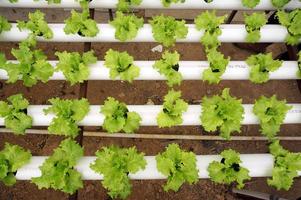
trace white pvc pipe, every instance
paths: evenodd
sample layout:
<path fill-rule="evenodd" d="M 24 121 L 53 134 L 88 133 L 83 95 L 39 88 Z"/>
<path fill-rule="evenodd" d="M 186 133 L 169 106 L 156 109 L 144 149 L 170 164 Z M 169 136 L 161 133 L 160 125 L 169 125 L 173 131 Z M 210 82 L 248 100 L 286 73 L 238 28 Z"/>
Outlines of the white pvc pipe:
<path fill-rule="evenodd" d="M 274 160 L 272 155 L 268 154 L 241 154 L 240 157 L 242 161 L 241 165 L 249 170 L 250 177 L 267 177 L 271 176 L 273 165 Z M 24 166 L 18 170 L 16 176 L 17 180 L 29 180 L 34 177 L 38 177 L 41 176 L 41 172 L 38 167 L 41 166 L 47 157 L 41 157 L 33 156 L 30 163 Z M 147 163 L 146 168 L 137 172 L 136 174 L 128 174 L 131 179 L 145 180 L 150 179 L 164 179 L 166 178 L 157 170 L 155 156 L 145 156 Z M 81 158 L 75 168 L 81 173 L 83 180 L 102 180 L 103 176 L 94 172 L 89 165 L 95 161 L 96 157 L 86 156 Z M 208 174 L 207 169 L 209 165 L 212 161 L 220 161 L 221 157 L 218 155 L 197 155 L 197 167 L 199 171 L 198 175 L 200 179 L 209 178 Z M 299 171 L 297 175 L 301 176 L 301 171 Z"/>
<path fill-rule="evenodd" d="M 128 107 L 129 111 L 135 111 L 142 117 L 141 126 L 157 126 L 156 118 L 158 114 L 162 109 L 162 105 L 129 105 Z M 34 105 L 29 106 L 27 111 L 28 115 L 32 116 L 33 120 L 33 126 L 49 126 L 52 120 L 55 115 L 51 114 L 45 115 L 43 110 L 50 106 Z M 84 126 L 102 126 L 104 119 L 104 115 L 100 113 L 100 106 L 92 105 L 90 107 L 90 111 L 87 116 L 78 124 Z M 184 126 L 201 125 L 200 119 L 201 111 L 202 109 L 200 105 L 189 105 L 187 111 L 183 115 L 183 121 L 182 125 Z M 289 110 L 283 123 L 288 124 L 296 124 L 301 123 L 301 104 L 288 104 L 294 107 L 290 110 Z M 243 106 L 245 111 L 244 118 L 241 124 L 258 124 L 259 122 L 256 116 L 252 113 L 253 105 L 251 104 L 244 104 Z M 0 118 L 0 126 L 4 126 L 4 118 Z"/>
<path fill-rule="evenodd" d="M 115 38 L 115 28 L 109 24 L 98 24 L 100 32 L 94 37 L 83 37 L 76 34 L 70 34 L 68 35 L 64 33 L 64 28 L 65 24 L 49 24 L 49 25 L 53 32 L 53 39 L 47 40 L 41 37 L 38 37 L 38 41 L 49 42 L 121 42 Z M 219 37 L 220 42 L 244 42 L 247 35 L 247 33 L 245 29 L 245 25 L 238 24 L 226 25 L 221 25 L 222 33 Z M 266 25 L 261 28 L 261 37 L 259 42 L 284 42 L 286 38 L 287 34 L 287 30 L 284 26 L 278 25 Z M 4 32 L 0 34 L 0 41 L 9 41 L 14 42 L 21 41 L 27 38 L 30 32 L 27 30 L 20 31 L 16 26 L 16 24 L 12 24 L 12 28 L 10 31 Z M 155 42 L 154 38 L 153 38 L 151 25 L 145 24 L 143 28 L 139 29 L 138 33 L 135 39 L 126 42 Z M 188 34 L 186 38 L 177 40 L 177 42 L 200 42 L 200 38 L 202 37 L 204 31 L 199 31 L 196 29 L 194 24 L 187 24 L 188 28 Z"/>
<path fill-rule="evenodd" d="M 141 5 L 132 8 L 147 9 L 158 9 L 162 8 L 167 9 L 215 9 L 232 10 L 236 10 L 249 9 L 242 6 L 241 0 L 227 0 L 226 4 L 223 0 L 215 0 L 211 3 L 207 3 L 202 0 L 197 1 L 195 0 L 187 0 L 183 3 L 171 4 L 171 6 L 167 8 L 163 7 L 163 6 L 160 0 L 143 0 Z M 79 4 L 73 0 L 62 0 L 61 4 L 52 4 L 48 5 L 46 1 L 41 0 L 37 2 L 27 2 L 30 0 L 20 0 L 16 3 L 11 3 L 7 0 L 0 0 L 0 7 L 15 7 L 38 8 L 79 8 Z M 118 0 L 93 0 L 90 4 L 90 8 L 115 8 Z M 271 0 L 261 0 L 259 4 L 253 9 L 257 10 L 275 10 L 271 3 Z M 284 7 L 284 8 L 288 9 L 301 8 L 301 3 L 297 0 L 293 0 Z"/>
<path fill-rule="evenodd" d="M 179 71 L 182 75 L 184 80 L 201 80 L 202 78 L 203 71 L 208 68 L 209 65 L 207 61 L 179 61 Z M 250 68 L 245 61 L 231 61 L 227 67 L 225 73 L 220 77 L 224 80 L 248 80 L 249 78 Z M 297 74 L 298 70 L 299 72 L 297 61 L 284 61 L 281 67 L 276 71 L 270 73 L 270 79 L 282 80 L 295 79 L 301 79 Z M 155 61 L 135 61 L 134 64 L 140 68 L 140 75 L 134 80 L 166 80 L 165 76 L 161 75 L 157 70 L 153 68 Z M 104 66 L 104 61 L 98 61 L 97 63 L 89 66 L 90 74 L 87 80 L 111 80 L 109 73 L 110 70 Z M 55 74 L 49 80 L 65 80 L 64 74 L 61 71 L 53 73 Z M 7 80 L 8 78 L 7 71 L 0 69 L 0 79 Z M 52 66 L 56 66 L 58 61 L 49 61 Z M 17 63 L 15 60 L 11 62 Z"/>

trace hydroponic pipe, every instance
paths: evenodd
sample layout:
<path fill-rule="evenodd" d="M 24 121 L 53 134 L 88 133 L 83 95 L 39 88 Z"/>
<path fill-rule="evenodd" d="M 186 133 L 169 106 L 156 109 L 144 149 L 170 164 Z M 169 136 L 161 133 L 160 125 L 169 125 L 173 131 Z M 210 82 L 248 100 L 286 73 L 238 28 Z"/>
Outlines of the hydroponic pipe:
<path fill-rule="evenodd" d="M 229 0 L 225 3 L 224 1 L 219 0 L 215 0 L 211 3 L 207 3 L 202 0 L 198 1 L 194 0 L 187 0 L 183 3 L 171 4 L 171 6 L 166 8 L 162 6 L 161 0 L 143 0 L 141 4 L 132 8 L 155 9 L 163 9 L 161 8 L 168 9 L 209 9 L 238 10 L 249 9 L 242 6 L 241 0 Z M 45 0 L 43 1 L 41 0 L 37 2 L 27 2 L 30 0 L 19 0 L 15 3 L 11 3 L 7 0 L 0 0 L 0 7 L 9 7 L 44 8 L 79 8 L 79 4 L 73 0 L 62 0 L 60 4 L 48 4 Z M 115 8 L 119 0 L 93 0 L 90 4 L 90 8 Z M 271 0 L 261 0 L 259 4 L 253 9 L 258 10 L 275 10 L 271 3 Z M 297 0 L 291 0 L 284 8 L 288 9 L 301 8 L 301 3 Z"/>
<path fill-rule="evenodd" d="M 273 167 L 273 159 L 272 155 L 268 154 L 241 154 L 240 157 L 242 161 L 242 166 L 248 169 L 250 177 L 270 177 Z M 42 176 L 38 166 L 41 166 L 47 157 L 41 157 L 33 156 L 30 163 L 24 166 L 17 171 L 16 178 L 19 180 L 29 180 L 33 177 L 37 177 Z M 145 169 L 140 171 L 135 174 L 129 174 L 130 179 L 165 179 L 165 177 L 157 170 L 156 165 L 156 161 L 154 156 L 145 156 L 147 164 Z M 83 180 L 99 180 L 103 179 L 103 176 L 96 173 L 89 167 L 92 162 L 97 158 L 95 157 L 86 156 L 80 159 L 77 164 L 76 168 L 81 174 Z M 207 170 L 209 163 L 215 160 L 220 162 L 221 158 L 219 155 L 197 155 L 197 167 L 199 171 L 199 178 L 209 178 Z M 297 173 L 301 176 L 301 170 Z"/>
<path fill-rule="evenodd" d="M 162 105 L 129 105 L 128 107 L 129 111 L 135 111 L 142 117 L 141 126 L 157 126 L 156 118 L 158 114 L 162 109 Z M 49 126 L 54 115 L 50 114 L 46 115 L 42 111 L 50 106 L 34 105 L 30 105 L 27 110 L 28 115 L 33 116 L 33 126 Z M 103 124 L 104 116 L 100 112 L 100 106 L 91 105 L 89 114 L 78 124 L 84 126 L 100 126 Z M 183 113 L 183 126 L 194 125 L 200 125 L 201 105 L 189 105 L 187 112 Z M 285 124 L 296 124 L 301 123 L 301 104 L 288 104 L 293 106 L 293 109 L 289 110 L 284 121 Z M 243 106 L 245 111 L 244 118 L 242 124 L 259 124 L 257 117 L 252 113 L 253 105 L 251 104 L 244 104 Z M 0 126 L 4 126 L 4 119 L 0 117 Z"/>
<path fill-rule="evenodd" d="M 121 42 L 115 38 L 115 28 L 109 24 L 98 24 L 99 30 L 100 30 L 99 34 L 94 37 L 83 37 L 76 34 L 70 34 L 68 35 L 64 33 L 64 28 L 65 24 L 49 24 L 49 26 L 53 32 L 53 37 L 51 40 L 47 40 L 41 37 L 37 37 L 39 41 L 56 42 Z M 239 24 L 234 24 L 230 25 L 221 25 L 222 33 L 219 37 L 220 42 L 245 42 L 245 40 L 247 33 L 245 29 L 245 25 Z M 266 25 L 261 28 L 261 37 L 259 42 L 284 42 L 287 35 L 287 30 L 284 26 L 278 25 Z M 20 31 L 16 26 L 16 24 L 12 24 L 12 30 L 5 32 L 0 33 L 0 41 L 10 41 L 14 42 L 21 41 L 27 38 L 29 32 L 28 30 Z M 152 30 L 151 25 L 145 24 L 143 28 L 139 29 L 138 33 L 136 38 L 126 42 L 155 42 L 155 41 L 152 35 Z M 200 39 L 203 34 L 203 31 L 199 31 L 196 29 L 194 24 L 188 24 L 188 34 L 186 38 L 177 40 L 177 42 L 200 42 Z"/>
<path fill-rule="evenodd" d="M 184 80 L 198 80 L 202 79 L 202 74 L 204 70 L 208 68 L 209 64 L 205 61 L 179 61 L 179 71 L 182 75 Z M 227 67 L 225 72 L 221 78 L 225 80 L 249 80 L 250 68 L 245 61 L 231 61 Z M 298 65 L 296 61 L 284 61 L 282 65 L 279 69 L 274 72 L 270 72 L 270 79 L 280 80 L 295 79 L 301 79 L 297 74 L 298 70 Z M 153 68 L 155 61 L 135 61 L 134 64 L 140 68 L 140 75 L 134 80 L 166 80 L 165 76 L 161 75 L 157 70 Z M 87 80 L 111 80 L 109 74 L 109 69 L 104 66 L 104 61 L 98 61 L 97 63 L 89 66 L 90 71 L 90 75 Z M 55 72 L 53 76 L 49 80 L 66 80 L 62 72 Z M 0 69 L 0 79 L 7 80 L 8 76 L 5 70 Z M 57 61 L 50 61 L 51 65 L 56 66 Z"/>

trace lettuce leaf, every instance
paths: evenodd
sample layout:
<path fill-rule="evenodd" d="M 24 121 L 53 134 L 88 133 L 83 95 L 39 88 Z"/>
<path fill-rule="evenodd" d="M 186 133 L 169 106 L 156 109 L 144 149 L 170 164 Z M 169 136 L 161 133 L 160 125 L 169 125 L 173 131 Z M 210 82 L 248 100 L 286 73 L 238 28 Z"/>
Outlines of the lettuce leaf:
<path fill-rule="evenodd" d="M 159 153 L 156 157 L 157 167 L 158 171 L 160 172 L 165 176 L 167 176 L 167 182 L 164 186 L 164 191 L 170 191 L 168 190 L 178 191 L 182 184 L 186 182 L 190 184 L 195 184 L 198 180 L 198 171 L 196 163 L 196 155 L 192 152 L 188 152 L 181 150 L 178 144 L 172 143 L 174 144 L 169 144 L 165 151 L 163 153 Z"/>
<path fill-rule="evenodd" d="M 200 118 L 202 126 L 204 127 L 205 131 L 214 131 L 219 130 L 220 136 L 228 140 L 230 139 L 230 134 L 235 131 L 240 132 L 241 124 L 243 119 L 244 109 L 242 105 L 242 100 L 230 96 L 229 92 L 229 88 L 225 88 L 220 96 L 216 95 L 209 98 L 205 96 L 202 101 L 202 113 Z"/>
<path fill-rule="evenodd" d="M 78 134 L 80 129 L 79 128 L 77 124 L 79 122 L 84 119 L 84 118 L 88 113 L 90 109 L 88 100 L 84 98 L 83 98 L 79 100 L 64 100 L 57 98 L 53 98 L 48 101 L 53 105 L 48 108 L 43 110 L 45 114 L 49 114 L 51 113 L 56 115 L 52 120 L 49 127 L 48 126 L 48 131 L 53 134 L 58 135 L 71 136 L 69 137 L 75 138 Z"/>
<path fill-rule="evenodd" d="M 161 0 L 162 3 L 164 7 L 168 7 L 173 3 L 183 3 L 186 1 L 184 0 Z"/>
<path fill-rule="evenodd" d="M 251 179 L 249 175 L 249 170 L 241 166 L 241 162 L 239 153 L 231 149 L 227 149 L 220 153 L 222 158 L 220 162 L 216 161 L 211 162 L 208 167 L 209 177 L 210 175 L 211 180 L 217 183 L 230 184 L 234 182 L 238 183 L 237 184 L 237 188 L 241 188 L 240 189 L 244 187 L 244 182 L 245 180 L 249 180 Z"/>
<path fill-rule="evenodd" d="M 252 13 L 251 15 L 245 14 L 244 13 L 245 22 L 245 26 L 247 33 L 246 42 L 254 43 L 259 41 L 260 39 L 260 31 L 261 27 L 265 25 L 267 22 L 266 16 L 265 13 Z"/>
<path fill-rule="evenodd" d="M 32 121 L 33 121 L 31 116 L 27 115 L 27 110 L 29 103 L 23 96 L 22 94 L 17 94 L 9 97 L 7 99 L 9 103 L 8 103 L 4 101 L 0 101 L 0 117 L 4 117 L 5 126 L 10 129 L 17 135 L 24 135 L 26 130 L 27 129 L 32 127 Z"/>
<path fill-rule="evenodd" d="M 103 124 L 103 128 L 109 132 L 110 133 L 115 133 L 122 130 L 126 132 L 127 133 L 132 133 L 138 129 L 141 121 L 142 120 L 138 113 L 134 112 L 129 112 L 127 108 L 125 103 L 120 102 L 116 100 L 112 97 L 108 97 L 104 104 L 101 108 L 101 112 L 105 117 Z"/>
<path fill-rule="evenodd" d="M 15 174 L 19 168 L 28 163 L 30 163 L 29 162 L 31 158 L 31 154 L 29 150 L 25 150 L 21 147 L 17 145 L 13 145 L 8 143 L 5 143 L 5 147 L 4 148 L 0 153 L 0 181 L 4 183 L 7 186 L 11 186 L 15 184 L 16 182 Z"/>
<path fill-rule="evenodd" d="M 245 7 L 249 8 L 253 8 L 257 6 L 260 2 L 260 0 L 242 0 L 242 5 Z"/>
<path fill-rule="evenodd" d="M 105 61 L 104 65 L 108 68 L 110 69 L 110 78 L 114 80 L 115 78 L 119 76 L 121 80 L 127 81 L 131 83 L 135 78 L 139 76 L 140 72 L 140 68 L 135 65 L 134 65 L 133 61 L 134 61 L 133 57 L 131 56 L 126 52 L 120 52 L 109 49 L 106 53 L 105 57 Z"/>
<path fill-rule="evenodd" d="M 5 31 L 9 31 L 10 30 L 12 26 L 5 17 L 0 15 L 0 34 Z"/>
<path fill-rule="evenodd" d="M 32 182 L 37 185 L 39 189 L 46 188 L 46 189 L 51 188 L 62 191 L 69 194 L 74 194 L 79 188 L 83 188 L 83 182 L 81 179 L 81 175 L 75 168 L 75 164 L 76 166 L 78 160 L 83 156 L 83 148 L 78 144 L 74 141 L 70 139 L 66 139 L 62 141 L 58 148 L 55 149 L 53 154 L 45 160 L 43 164 L 39 167 L 41 171 L 42 175 L 40 177 L 32 178 Z"/>
<path fill-rule="evenodd" d="M 181 20 L 181 21 L 177 20 L 173 17 L 169 16 L 164 16 L 163 14 L 159 16 L 155 16 L 149 21 L 150 25 L 151 23 L 153 36 L 156 41 L 163 44 L 164 46 L 168 47 L 173 46 L 177 39 L 185 39 L 188 33 L 188 28 L 185 24 L 185 20 Z"/>
<path fill-rule="evenodd" d="M 174 91 L 172 88 L 164 98 L 163 108 L 161 112 L 158 114 L 157 119 L 157 123 L 160 128 L 165 127 L 170 127 L 182 124 L 183 121 L 182 116 L 183 112 L 187 111 L 188 107 L 188 104 L 182 99 L 181 98 L 181 92 L 179 91 Z"/>
<path fill-rule="evenodd" d="M 287 105 L 285 100 L 281 101 L 277 100 L 276 94 L 269 98 L 262 96 L 257 100 L 255 102 L 253 109 L 254 114 L 259 118 L 260 122 L 261 130 L 260 128 L 261 133 L 269 138 L 269 139 L 273 139 L 280 130 L 280 126 L 283 122 L 287 113 L 292 107 Z"/>
<path fill-rule="evenodd" d="M 162 54 L 162 58 L 154 63 L 153 67 L 158 70 L 160 74 L 165 76 L 166 77 L 168 86 L 171 87 L 174 85 L 180 85 L 182 81 L 182 76 L 180 72 L 179 71 L 179 61 L 180 57 L 179 53 L 175 51 L 174 53 L 168 52 L 170 51 L 166 51 Z"/>
<path fill-rule="evenodd" d="M 139 153 L 135 147 L 125 148 L 120 148 L 116 146 L 111 146 L 109 147 L 104 147 L 100 150 L 96 152 L 97 159 L 90 166 L 91 169 L 98 173 L 102 174 L 104 177 L 102 184 L 109 192 L 108 193 L 111 198 L 117 198 L 126 199 L 130 195 L 132 186 L 129 179 L 128 174 L 130 173 L 134 174 L 140 170 L 145 169 L 146 164 L 146 160 L 144 158 L 144 153 Z"/>
<path fill-rule="evenodd" d="M 292 0 L 271 0 L 272 3 L 274 7 L 278 8 L 278 9 L 282 8 Z"/>
<path fill-rule="evenodd" d="M 118 11 L 127 12 L 131 9 L 128 8 L 131 6 L 139 6 L 141 4 L 142 0 L 118 0 L 117 7 L 117 9 Z"/>

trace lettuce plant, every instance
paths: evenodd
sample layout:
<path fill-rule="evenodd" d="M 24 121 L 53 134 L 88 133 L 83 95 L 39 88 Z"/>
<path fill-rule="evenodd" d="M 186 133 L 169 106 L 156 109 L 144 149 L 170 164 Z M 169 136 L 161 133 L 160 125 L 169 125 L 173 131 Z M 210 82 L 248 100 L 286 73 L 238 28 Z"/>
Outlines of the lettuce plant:
<path fill-rule="evenodd" d="M 104 178 L 101 184 L 109 191 L 108 193 L 111 198 L 117 198 L 126 199 L 130 195 L 132 187 L 128 174 L 130 173 L 134 174 L 140 170 L 145 169 L 146 164 L 146 160 L 144 158 L 144 153 L 139 153 L 135 147 L 127 148 L 120 148 L 116 146 L 112 146 L 108 147 L 104 147 L 100 150 L 96 152 L 97 159 L 90 166 L 91 169 L 98 173 L 102 174 Z"/>
<path fill-rule="evenodd" d="M 134 39 L 137 35 L 139 29 L 143 27 L 143 26 L 144 21 L 143 18 L 139 18 L 133 14 L 126 15 L 121 12 L 117 11 L 116 14 L 116 16 L 113 21 L 110 21 L 110 24 L 115 27 L 115 38 L 123 42 L 129 40 Z"/>
<path fill-rule="evenodd" d="M 245 21 L 245 26 L 247 33 L 246 42 L 254 43 L 259 41 L 260 39 L 260 31 L 261 27 L 265 25 L 267 22 L 266 16 L 265 13 L 254 13 L 250 15 L 246 14 L 244 15 Z"/>
<path fill-rule="evenodd" d="M 271 0 L 272 3 L 274 7 L 278 8 L 279 9 L 283 8 L 283 7 L 287 4 L 292 0 Z"/>
<path fill-rule="evenodd" d="M 286 43 L 290 45 L 296 45 L 298 44 L 301 37 L 301 28 L 300 30 L 301 24 L 301 9 L 296 9 L 290 12 L 280 11 L 282 10 L 277 11 L 277 16 L 281 25 L 285 26 L 287 28 L 288 34 L 286 38 Z"/>
<path fill-rule="evenodd" d="M 25 150 L 21 147 L 17 145 L 13 145 L 8 143 L 5 143 L 5 145 L 4 149 L 0 151 L 0 181 L 4 183 L 7 186 L 11 186 L 15 184 L 16 182 L 15 173 L 16 175 L 17 170 L 29 162 L 31 158 L 31 154 L 29 150 Z"/>
<path fill-rule="evenodd" d="M 110 133 L 115 133 L 122 130 L 126 132 L 127 133 L 132 133 L 138 129 L 141 121 L 142 120 L 139 114 L 135 112 L 130 112 L 127 108 L 125 103 L 120 102 L 116 100 L 112 97 L 108 97 L 104 104 L 101 108 L 101 112 L 105 117 L 103 124 L 103 128 L 106 130 Z"/>
<path fill-rule="evenodd" d="M 181 98 L 181 92 L 179 91 L 174 91 L 172 88 L 164 98 L 163 108 L 162 111 L 158 114 L 157 119 L 157 123 L 160 128 L 165 127 L 169 127 L 178 125 L 182 124 L 183 121 L 182 116 L 183 112 L 187 111 L 188 107 L 188 104 L 182 99 Z"/>
<path fill-rule="evenodd" d="M 4 117 L 5 126 L 10 129 L 17 135 L 24 135 L 26 130 L 26 129 L 31 128 L 32 124 L 32 120 L 33 121 L 31 116 L 27 115 L 27 110 L 29 103 L 23 96 L 22 94 L 17 94 L 11 96 L 7 98 L 8 102 L 2 101 L 0 101 L 0 117 Z"/>
<path fill-rule="evenodd" d="M 149 21 L 150 25 L 151 23 L 153 36 L 156 41 L 163 44 L 164 46 L 168 47 L 173 46 L 177 39 L 185 39 L 188 33 L 188 28 L 185 24 L 185 20 L 180 20 L 182 21 L 176 20 L 174 17 L 161 15 L 159 16 L 155 16 Z"/>
<path fill-rule="evenodd" d="M 180 85 L 182 81 L 182 76 L 180 72 L 179 71 L 179 62 L 180 56 L 178 52 L 172 52 L 166 51 L 162 54 L 162 58 L 154 63 L 153 67 L 158 70 L 160 74 L 165 76 L 166 77 L 168 86 L 171 87 L 174 85 Z"/>
<path fill-rule="evenodd" d="M 5 31 L 10 31 L 10 30 L 12 26 L 5 17 L 0 15 L 0 34 Z"/>
<path fill-rule="evenodd" d="M 161 0 L 162 3 L 164 7 L 168 7 L 173 3 L 183 3 L 186 1 L 184 0 Z"/>
<path fill-rule="evenodd" d="M 207 54 L 207 59 L 209 64 L 209 68 L 203 71 L 202 78 L 204 80 L 209 82 L 209 84 L 218 83 L 220 82 L 221 78 L 222 74 L 223 75 L 230 60 L 230 58 L 224 58 L 224 55 L 218 51 L 214 48 L 212 49 L 208 49 Z"/>
<path fill-rule="evenodd" d="M 73 138 L 75 138 L 78 134 L 80 129 L 79 128 L 77 124 L 79 122 L 84 119 L 84 118 L 88 113 L 90 109 L 88 100 L 83 98 L 79 100 L 64 100 L 57 98 L 53 98 L 48 101 L 53 105 L 43 111 L 46 114 L 52 113 L 56 115 L 52 120 L 49 127 L 48 126 L 48 131 L 53 134 L 60 135 L 69 136 Z"/>
<path fill-rule="evenodd" d="M 139 6 L 141 4 L 142 0 L 118 0 L 117 6 L 117 10 L 124 12 L 128 12 L 129 11 L 129 7 L 132 6 Z"/>
<path fill-rule="evenodd" d="M 208 167 L 209 177 L 210 175 L 211 180 L 217 183 L 230 184 L 234 182 L 238 183 L 237 184 L 237 188 L 243 188 L 244 186 L 244 182 L 245 180 L 249 180 L 251 179 L 249 175 L 249 170 L 241 166 L 241 161 L 239 153 L 231 149 L 227 149 L 220 153 L 222 158 L 220 162 L 216 161 L 211 162 Z"/>
<path fill-rule="evenodd" d="M 140 72 L 140 68 L 135 65 L 134 65 L 133 61 L 134 61 L 133 57 L 131 56 L 126 52 L 120 52 L 110 49 L 106 52 L 104 65 L 108 68 L 110 69 L 110 77 L 111 79 L 115 79 L 119 76 L 121 80 L 127 81 L 131 83 L 135 78 L 139 76 Z"/>
<path fill-rule="evenodd" d="M 262 134 L 266 136 L 270 139 L 273 139 L 279 131 L 280 130 L 280 126 L 283 122 L 285 118 L 287 113 L 292 107 L 287 105 L 285 100 L 281 101 L 277 99 L 276 95 L 271 96 L 273 97 L 268 98 L 264 96 L 262 96 L 257 100 L 255 102 L 253 109 L 254 114 L 259 118 L 261 128 L 260 130 Z"/>
<path fill-rule="evenodd" d="M 42 175 L 39 177 L 32 178 L 32 182 L 37 185 L 39 189 L 46 188 L 46 189 L 51 188 L 62 191 L 66 193 L 71 194 L 75 193 L 79 188 L 83 188 L 83 182 L 81 179 L 81 175 L 75 168 L 77 162 L 83 155 L 83 148 L 78 144 L 74 141 L 70 139 L 66 139 L 62 141 L 58 148 L 55 149 L 53 154 L 45 160 L 43 164 L 39 167 L 41 171 Z"/>
<path fill-rule="evenodd" d="M 214 9 L 212 12 L 206 11 L 197 16 L 194 21 L 197 30 L 204 30 L 204 33 L 200 40 L 203 45 L 205 46 L 206 50 L 214 48 L 217 48 L 221 44 L 218 38 L 222 33 L 222 32 L 219 26 L 224 22 L 227 16 L 226 15 L 218 17 L 216 15 Z"/>
<path fill-rule="evenodd" d="M 277 70 L 282 65 L 282 61 L 278 60 L 273 60 L 272 53 L 264 54 L 260 54 L 262 53 L 255 55 L 251 55 L 251 56 L 247 58 L 246 63 L 248 64 L 251 69 L 250 70 L 250 80 L 254 83 L 264 83 L 268 81 L 269 79 L 269 72 L 272 72 Z"/>
<path fill-rule="evenodd" d="M 59 58 L 59 62 L 58 62 L 55 70 L 58 71 L 62 71 L 67 81 L 68 81 L 73 85 L 77 83 L 81 83 L 86 80 L 87 80 L 90 73 L 90 71 L 88 65 L 93 64 L 97 62 L 97 59 L 94 54 L 94 50 L 83 53 L 82 56 L 77 52 L 73 52 L 69 53 L 65 51 L 63 52 L 56 52 L 55 55 Z"/>
<path fill-rule="evenodd" d="M 291 187 L 293 185 L 294 179 L 298 177 L 298 171 L 301 171 L 301 153 L 294 153 L 290 152 L 282 147 L 279 143 L 279 140 L 275 140 L 270 144 L 269 148 L 270 152 L 274 157 L 274 166 L 272 172 L 272 178 L 268 178 L 267 184 L 274 187 L 278 190 L 282 189 L 288 191 Z"/>
<path fill-rule="evenodd" d="M 198 171 L 196 163 L 196 155 L 192 152 L 188 152 L 181 150 L 178 144 L 172 143 L 174 144 L 169 144 L 165 151 L 163 153 L 159 153 L 156 157 L 157 167 L 158 171 L 167 177 L 167 182 L 164 186 L 164 191 L 170 191 L 168 190 L 178 191 L 182 184 L 186 182 L 190 184 L 195 184 L 198 180 Z"/>
<path fill-rule="evenodd" d="M 3 55 L 1 57 L 1 61 L 0 68 L 5 70 L 9 77 L 6 83 L 14 83 L 20 78 L 23 82 L 26 87 L 30 87 L 34 85 L 39 81 L 46 83 L 53 74 L 54 69 L 47 60 L 47 56 L 40 49 L 36 49 L 36 40 L 34 36 L 30 35 L 27 39 L 19 43 L 19 49 L 15 49 L 13 48 L 11 52 L 14 57 L 18 60 L 18 63 L 11 62 L 7 62 Z"/>
<path fill-rule="evenodd" d="M 260 0 L 242 0 L 242 5 L 245 7 L 249 8 L 253 8 L 257 6 L 260 2 Z"/>
<path fill-rule="evenodd" d="M 45 38 L 46 39 L 52 39 L 53 37 L 53 33 L 52 31 L 45 20 L 45 14 L 39 10 L 37 10 L 33 13 L 29 13 L 28 17 L 29 19 L 29 21 L 25 22 L 26 21 L 21 21 L 17 20 L 18 25 L 16 26 L 20 29 L 19 30 L 27 29 L 31 31 L 35 36 L 40 36 Z"/>
<path fill-rule="evenodd" d="M 228 140 L 230 139 L 230 134 L 235 131 L 240 132 L 241 124 L 243 119 L 244 109 L 242 105 L 242 100 L 234 97 L 230 96 L 229 92 L 229 88 L 225 88 L 222 92 L 221 96 L 216 95 L 212 97 L 204 97 L 202 101 L 202 113 L 200 118 L 202 126 L 204 127 L 205 131 L 214 131 L 219 130 L 220 136 Z"/>

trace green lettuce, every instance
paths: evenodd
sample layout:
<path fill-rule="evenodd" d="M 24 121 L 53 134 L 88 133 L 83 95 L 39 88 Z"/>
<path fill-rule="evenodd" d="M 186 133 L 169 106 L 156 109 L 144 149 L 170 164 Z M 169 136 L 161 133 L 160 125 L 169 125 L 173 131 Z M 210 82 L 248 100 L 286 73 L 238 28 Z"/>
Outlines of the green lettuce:
<path fill-rule="evenodd" d="M 266 16 L 265 13 L 252 13 L 251 15 L 245 14 L 244 17 L 245 22 L 245 26 L 247 33 L 246 42 L 254 43 L 259 41 L 261 36 L 260 35 L 260 31 L 261 27 L 265 25 L 267 22 Z"/>
<path fill-rule="evenodd" d="M 0 34 L 5 31 L 10 31 L 10 30 L 12 26 L 5 17 L 0 15 Z"/>
<path fill-rule="evenodd" d="M 184 0 L 161 0 L 162 3 L 164 7 L 168 7 L 173 3 L 183 3 L 186 1 Z"/>
<path fill-rule="evenodd" d="M 249 8 L 253 8 L 257 6 L 260 2 L 260 0 L 242 0 L 242 5 L 245 7 Z"/>
<path fill-rule="evenodd" d="M 117 7 L 117 9 L 118 11 L 127 12 L 129 11 L 129 7 L 132 6 L 139 6 L 141 4 L 142 0 L 118 0 Z"/>
<path fill-rule="evenodd" d="M 278 8 L 278 9 L 282 8 L 292 0 L 271 0 L 272 3 L 274 7 Z"/>

